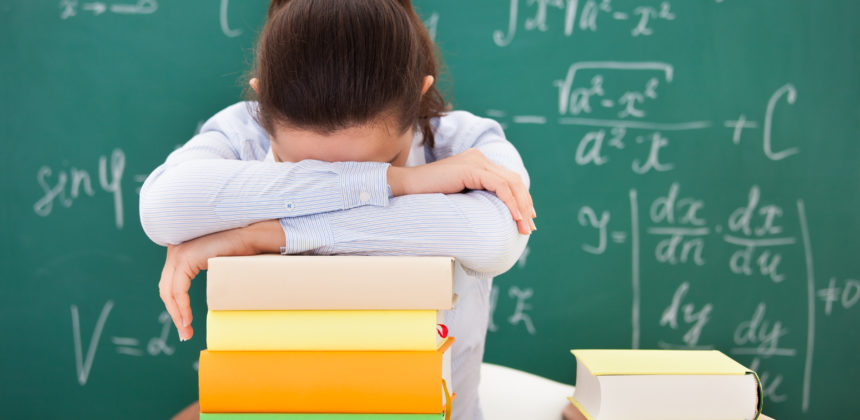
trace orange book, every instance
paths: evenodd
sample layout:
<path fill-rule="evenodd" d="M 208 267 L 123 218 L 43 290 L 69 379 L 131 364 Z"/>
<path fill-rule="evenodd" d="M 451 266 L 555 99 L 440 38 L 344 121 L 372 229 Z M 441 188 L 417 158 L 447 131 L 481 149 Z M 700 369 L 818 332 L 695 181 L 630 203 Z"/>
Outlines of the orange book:
<path fill-rule="evenodd" d="M 446 352 L 455 339 L 449 337 L 433 351 L 201 351 L 199 363 L 199 395 L 201 412 L 208 413 L 244 412 L 321 413 L 438 413 L 445 411 L 446 403 L 443 392 L 443 378 L 450 384 L 450 366 Z"/>

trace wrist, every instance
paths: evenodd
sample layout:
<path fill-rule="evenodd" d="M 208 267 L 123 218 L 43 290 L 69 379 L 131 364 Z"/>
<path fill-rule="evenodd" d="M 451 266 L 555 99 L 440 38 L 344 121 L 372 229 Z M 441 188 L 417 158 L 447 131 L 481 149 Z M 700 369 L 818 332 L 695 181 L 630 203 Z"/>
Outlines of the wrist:
<path fill-rule="evenodd" d="M 391 190 L 392 196 L 396 197 L 401 196 L 406 194 L 405 190 L 404 179 L 405 174 L 407 169 L 405 167 L 401 167 L 392 165 L 388 167 L 387 176 L 387 180 L 389 187 Z"/>
<path fill-rule="evenodd" d="M 285 246 L 285 238 L 283 229 L 280 224 L 279 220 L 274 219 L 255 223 L 240 229 L 238 231 L 240 237 L 238 242 L 244 255 L 254 255 L 262 253 L 280 253 L 281 247 Z"/>

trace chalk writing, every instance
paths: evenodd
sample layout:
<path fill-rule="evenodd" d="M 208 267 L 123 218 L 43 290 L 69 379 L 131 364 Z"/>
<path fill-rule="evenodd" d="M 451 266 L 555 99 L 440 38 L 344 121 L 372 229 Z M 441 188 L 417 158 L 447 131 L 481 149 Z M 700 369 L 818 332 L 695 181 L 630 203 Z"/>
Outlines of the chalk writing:
<path fill-rule="evenodd" d="M 673 171 L 677 165 L 661 158 L 671 143 L 670 136 L 677 137 L 683 132 L 708 129 L 715 125 L 712 121 L 696 120 L 673 122 L 647 121 L 650 107 L 660 100 L 662 90 L 670 86 L 676 72 L 672 64 L 658 61 L 584 61 L 570 64 L 564 77 L 553 81 L 558 97 L 558 124 L 587 128 L 579 139 L 573 158 L 578 167 L 603 167 L 612 161 L 611 155 L 624 151 L 640 154 L 631 158 L 630 167 L 633 173 L 640 175 Z M 775 151 L 773 145 L 773 122 L 777 104 L 783 99 L 789 104 L 795 104 L 797 91 L 792 84 L 786 84 L 771 95 L 765 108 L 762 141 L 764 154 L 770 161 L 779 161 L 800 152 L 796 147 Z M 507 129 L 511 123 L 518 125 L 546 125 L 549 120 L 546 116 L 530 114 L 511 115 L 503 110 L 491 109 L 486 111 L 488 117 L 498 119 L 502 127 Z M 760 124 L 749 119 L 745 113 L 736 118 L 723 121 L 722 126 L 732 130 L 732 144 L 739 144 L 745 132 L 758 129 Z M 631 76 L 642 75 L 641 80 L 630 85 Z M 625 80 L 625 85 L 619 85 L 615 80 Z M 544 3 L 548 8 L 553 3 Z"/>
<path fill-rule="evenodd" d="M 229 0 L 221 0 L 220 4 L 219 13 L 219 17 L 220 27 L 223 34 L 228 37 L 233 38 L 238 36 L 242 34 L 242 29 L 231 29 L 229 25 L 228 20 Z"/>
<path fill-rule="evenodd" d="M 176 349 L 168 344 L 168 338 L 172 324 L 171 319 L 168 313 L 165 311 L 158 316 L 158 321 L 161 325 L 160 335 L 150 338 L 145 349 L 150 356 L 157 356 L 163 354 L 169 356 L 173 354 Z M 117 353 L 132 356 L 144 356 L 143 350 L 139 349 L 140 342 L 138 339 L 130 337 L 112 337 L 112 342 L 116 347 L 115 349 Z"/>
<path fill-rule="evenodd" d="M 680 182 L 674 181 L 646 207 L 646 224 L 642 227 L 639 220 L 639 193 L 635 188 L 629 191 L 630 213 L 629 233 L 609 227 L 618 211 L 596 210 L 590 205 L 581 206 L 576 220 L 582 230 L 583 252 L 596 257 L 607 255 L 609 248 L 630 242 L 632 299 L 631 304 L 632 335 L 631 348 L 639 348 L 641 341 L 641 318 L 643 279 L 641 258 L 642 232 L 646 239 L 656 238 L 654 257 L 657 262 L 672 265 L 689 264 L 694 268 L 706 265 L 705 244 L 711 236 L 722 237 L 721 245 L 730 247 L 741 246 L 730 258 L 730 270 L 744 276 L 760 273 L 773 281 L 767 283 L 779 288 L 786 276 L 781 270 L 777 250 L 802 243 L 806 262 L 808 293 L 806 348 L 802 392 L 808 411 L 815 337 L 815 300 L 823 301 L 824 314 L 828 316 L 838 308 L 848 309 L 856 306 L 860 300 L 860 281 L 833 277 L 828 287 L 816 291 L 811 244 L 803 200 L 797 200 L 797 217 L 802 235 L 802 241 L 786 233 L 783 207 L 763 201 L 761 189 L 756 185 L 749 187 L 746 203 L 728 212 L 725 225 L 709 225 L 705 200 L 684 191 Z M 667 297 L 657 323 L 665 332 L 655 339 L 658 347 L 669 349 L 710 349 L 716 346 L 705 337 L 710 321 L 719 315 L 715 304 L 694 298 L 691 291 L 697 288 L 692 281 L 684 281 L 677 285 L 673 294 Z M 737 324 L 730 338 L 735 345 L 725 351 L 736 357 L 749 357 L 761 361 L 773 358 L 790 359 L 801 355 L 797 345 L 797 339 L 782 320 L 769 313 L 769 302 L 759 301 L 750 311 L 746 319 Z M 788 399 L 784 386 L 783 373 L 772 369 L 760 372 L 765 396 L 772 402 L 782 402 Z M 673 277 L 667 273 L 661 273 L 658 279 L 645 281 L 662 282 Z M 749 275 L 744 269 L 749 266 Z"/>
<path fill-rule="evenodd" d="M 798 214 L 798 219 L 800 227 L 804 252 L 807 281 L 807 345 L 802 388 L 802 400 L 801 407 L 803 412 L 807 412 L 809 408 L 809 401 L 811 389 L 812 365 L 815 343 L 815 303 L 814 290 L 815 286 L 813 253 L 809 231 L 804 200 L 798 199 L 796 203 Z"/>
<path fill-rule="evenodd" d="M 779 374 L 772 376 L 770 371 L 764 370 L 761 366 L 761 357 L 754 357 L 748 368 L 758 373 L 762 386 L 762 392 L 765 398 L 773 402 L 783 402 L 787 399 L 787 395 L 779 392 L 779 387 L 781 384 L 783 379 L 783 375 Z"/>
<path fill-rule="evenodd" d="M 741 322 L 735 330 L 734 335 L 734 343 L 740 346 L 749 345 L 754 347 L 736 347 L 730 351 L 735 354 L 752 354 L 767 357 L 776 355 L 781 356 L 796 356 L 796 350 L 785 348 L 779 348 L 779 342 L 780 338 L 789 332 L 787 328 L 783 327 L 781 321 L 776 321 L 771 324 L 765 317 L 767 305 L 765 302 L 761 302 L 756 308 L 750 320 Z"/>
<path fill-rule="evenodd" d="M 706 221 L 699 213 L 704 206 L 704 201 L 688 197 L 679 199 L 679 185 L 676 181 L 670 187 L 666 196 L 655 199 L 650 208 L 650 219 L 654 226 L 647 228 L 647 234 L 665 238 L 658 241 L 654 253 L 657 261 L 674 265 L 690 262 L 700 266 L 705 264 L 704 254 L 705 238 L 710 232 L 710 228 L 704 227 Z"/>
<path fill-rule="evenodd" d="M 103 2 L 87 2 L 81 3 L 77 0 L 61 0 L 60 5 L 61 11 L 60 18 L 64 20 L 77 16 L 78 9 L 89 13 L 94 16 L 98 16 L 108 12 L 121 15 L 129 15 L 133 14 L 144 15 L 152 14 L 156 12 L 158 8 L 158 4 L 156 0 L 139 0 L 133 4 L 107 4 Z"/>
<path fill-rule="evenodd" d="M 60 3 L 61 12 L 60 14 L 60 18 L 65 20 L 71 17 L 76 16 L 77 12 L 78 0 L 62 0 Z"/>
<path fill-rule="evenodd" d="M 603 211 L 599 218 L 591 207 L 585 206 L 581 208 L 578 217 L 579 225 L 592 227 L 598 230 L 598 242 L 597 246 L 583 244 L 582 247 L 586 252 L 593 254 L 600 254 L 605 253 L 607 241 L 607 224 L 609 223 L 610 215 L 608 211 Z"/>
<path fill-rule="evenodd" d="M 531 252 L 531 251 L 530 247 L 526 246 L 517 261 L 517 265 L 519 269 L 521 269 L 525 268 L 527 263 L 527 259 Z"/>
<path fill-rule="evenodd" d="M 494 320 L 494 315 L 498 304 L 499 290 L 499 286 L 493 285 L 491 292 L 489 303 L 489 312 L 488 327 L 488 331 L 493 332 L 497 331 L 498 327 Z"/>
<path fill-rule="evenodd" d="M 764 117 L 764 124 L 762 138 L 762 147 L 764 155 L 770 160 L 774 161 L 778 161 L 799 153 L 799 149 L 795 147 L 777 151 L 773 151 L 773 122 L 777 104 L 784 98 L 786 103 L 793 105 L 797 100 L 797 89 L 791 84 L 785 84 L 774 92 L 767 102 Z M 742 114 L 735 120 L 728 120 L 724 122 L 724 127 L 732 129 L 732 143 L 739 144 L 743 136 L 744 130 L 760 128 L 758 122 L 754 121 L 748 121 L 746 114 Z"/>
<path fill-rule="evenodd" d="M 428 18 L 423 21 L 424 24 L 427 29 L 430 36 L 431 40 L 435 41 L 437 36 L 439 19 L 439 12 L 433 12 Z"/>
<path fill-rule="evenodd" d="M 521 324 L 525 327 L 526 332 L 531 335 L 535 335 L 537 332 L 529 312 L 532 308 L 526 301 L 532 297 L 534 293 L 533 288 L 528 288 L 522 289 L 517 286 L 510 286 L 508 289 L 508 297 L 514 301 L 514 307 L 513 312 L 507 319 L 508 323 L 513 326 Z M 491 291 L 489 304 L 490 308 L 488 326 L 488 331 L 495 332 L 499 330 L 499 326 L 494 321 L 494 317 L 498 307 L 500 291 L 499 293 L 499 286 L 494 285 Z"/>
<path fill-rule="evenodd" d="M 624 151 L 631 142 L 648 145 L 646 159 L 634 158 L 631 164 L 633 172 L 641 175 L 651 172 L 664 172 L 674 169 L 674 164 L 662 162 L 659 153 L 670 144 L 663 131 L 705 128 L 711 125 L 706 122 L 693 122 L 664 124 L 637 120 L 648 116 L 645 106 L 659 98 L 659 90 L 662 83 L 671 83 L 674 76 L 674 67 L 667 63 L 657 62 L 627 62 L 606 61 L 602 62 L 578 62 L 570 66 L 565 77 L 553 82 L 558 90 L 559 124 L 603 127 L 585 132 L 576 149 L 575 162 L 581 166 L 601 166 L 608 162 L 607 148 Z M 618 72 L 632 72 L 647 75 L 640 86 L 633 89 L 622 89 L 616 93 L 606 85 L 607 75 Z M 610 112 L 607 119 L 584 118 L 593 114 Z M 631 133 L 630 130 L 654 130 L 643 134 Z M 586 80 L 583 85 L 582 78 Z"/>
<path fill-rule="evenodd" d="M 844 309 L 849 309 L 857 304 L 860 299 L 860 281 L 853 279 L 847 279 L 842 282 L 842 287 L 837 287 L 838 281 L 836 277 L 831 277 L 827 288 L 821 289 L 817 291 L 817 295 L 820 300 L 824 301 L 824 311 L 826 316 L 830 316 L 832 312 L 834 304 L 840 305 Z"/>
<path fill-rule="evenodd" d="M 641 295 L 641 286 L 640 271 L 641 267 L 640 258 L 640 238 L 639 215 L 638 192 L 636 189 L 630 189 L 629 194 L 631 225 L 631 236 L 632 240 L 631 249 L 631 278 L 632 300 L 631 309 L 632 335 L 631 344 L 633 349 L 638 349 L 640 344 L 640 332 L 641 328 L 640 319 Z"/>
<path fill-rule="evenodd" d="M 75 200 L 81 197 L 81 191 L 86 196 L 94 197 L 95 192 L 91 175 L 86 171 L 72 166 L 68 171 L 62 170 L 58 172 L 55 181 L 51 181 L 54 171 L 48 166 L 43 166 L 38 169 L 36 176 L 37 182 L 41 187 L 44 195 L 33 204 L 33 210 L 38 216 L 46 217 L 51 214 L 56 200 L 64 207 L 71 207 Z M 124 152 L 116 148 L 110 155 L 110 166 L 106 155 L 100 156 L 98 164 L 98 181 L 102 191 L 109 193 L 113 196 L 114 220 L 117 229 L 122 229 L 124 224 L 123 207 L 123 201 L 121 185 L 126 160 Z"/>
<path fill-rule="evenodd" d="M 769 277 L 773 282 L 780 283 L 786 278 L 779 268 L 782 258 L 781 252 L 775 251 L 778 247 L 795 244 L 797 240 L 793 237 L 780 235 L 784 229 L 778 223 L 783 214 L 782 208 L 775 205 L 760 205 L 760 188 L 755 185 L 750 188 L 747 204 L 735 210 L 728 219 L 728 227 L 731 233 L 724 235 L 724 240 L 728 243 L 742 247 L 733 253 L 729 261 L 729 267 L 733 273 L 749 276 L 753 274 L 753 264 L 755 264 L 760 274 Z"/>
<path fill-rule="evenodd" d="M 78 383 L 82 386 L 87 383 L 104 326 L 114 304 L 112 300 L 108 300 L 103 307 L 93 329 L 87 349 L 85 358 L 83 354 L 79 310 L 76 304 L 70 306 L 72 325 L 76 370 Z"/>
<path fill-rule="evenodd" d="M 768 101 L 765 117 L 763 140 L 763 146 L 765 155 L 772 160 L 781 160 L 798 153 L 798 148 L 792 148 L 776 152 L 772 150 L 773 145 L 772 132 L 773 118 L 777 102 L 784 97 L 789 104 L 795 104 L 798 93 L 792 84 L 786 84 L 775 92 Z"/>
<path fill-rule="evenodd" d="M 110 314 L 114 306 L 113 300 L 108 300 L 104 305 L 95 323 L 85 355 L 83 350 L 81 332 L 79 308 L 74 304 L 70 305 L 76 370 L 78 383 L 82 386 L 87 384 L 104 328 Z M 168 313 L 164 311 L 158 316 L 158 321 L 161 325 L 160 335 L 150 338 L 146 348 L 147 353 L 151 356 L 165 355 L 170 357 L 176 349 L 168 344 L 168 338 L 173 324 Z M 137 338 L 131 337 L 112 336 L 110 341 L 114 346 L 115 352 L 121 355 L 137 357 L 143 356 L 144 352 L 140 347 L 140 342 Z"/>
<path fill-rule="evenodd" d="M 623 108 L 616 113 L 619 118 L 625 118 L 631 116 L 640 118 L 645 116 L 644 111 L 637 106 L 648 100 L 656 100 L 661 79 L 650 75 L 656 72 L 666 83 L 670 83 L 674 75 L 674 68 L 669 64 L 661 62 L 632 62 L 598 61 L 596 62 L 577 62 L 570 66 L 564 79 L 560 79 L 553 82 L 558 90 L 558 108 L 560 116 L 571 115 L 590 114 L 596 108 L 594 100 L 603 99 L 599 104 L 602 108 L 612 109 L 620 104 Z M 649 74 L 640 89 L 626 90 L 614 98 L 608 98 L 604 85 L 605 81 L 605 73 L 610 71 L 641 72 Z M 585 86 L 579 86 L 580 79 L 576 76 L 588 71 L 600 72 L 589 78 Z"/>
<path fill-rule="evenodd" d="M 659 325 L 662 326 L 667 326 L 673 330 L 678 328 L 678 316 L 682 313 L 682 322 L 690 326 L 689 330 L 683 336 L 684 347 L 691 349 L 703 348 L 697 345 L 701 334 L 705 325 L 710 320 L 709 315 L 713 309 L 713 305 L 709 303 L 702 305 L 697 312 L 693 303 L 688 303 L 682 304 L 690 287 L 689 282 L 684 282 L 677 289 L 669 305 L 662 314 Z M 659 344 L 665 348 L 678 348 L 662 342 Z"/>
<path fill-rule="evenodd" d="M 152 14 L 158 9 L 158 5 L 156 0 L 138 0 L 137 4 L 114 4 L 110 6 L 111 12 L 119 14 Z"/>
<path fill-rule="evenodd" d="M 624 25 L 632 38 L 646 37 L 654 34 L 654 26 L 659 22 L 675 21 L 676 16 L 670 2 L 664 1 L 638 5 L 628 8 L 616 8 L 612 0 L 526 0 L 526 7 L 533 7 L 534 14 L 528 14 L 522 25 L 526 31 L 549 32 L 551 27 L 548 21 L 551 15 L 559 15 L 562 19 L 560 27 L 565 37 L 572 37 L 576 31 L 596 33 L 606 22 L 616 22 Z M 508 11 L 508 23 L 506 31 L 497 30 L 491 35 L 496 46 L 505 47 L 512 43 L 520 26 L 520 8 L 521 0 L 510 0 Z M 533 11 L 530 9 L 522 14 L 524 15 Z"/>
<path fill-rule="evenodd" d="M 534 325 L 530 316 L 527 311 L 533 308 L 525 301 L 530 298 L 531 298 L 534 292 L 532 288 L 521 289 L 516 286 L 512 286 L 509 290 L 509 297 L 516 299 L 516 303 L 514 313 L 507 319 L 511 325 L 516 325 L 522 322 L 529 334 L 534 335 L 536 332 Z"/>
<path fill-rule="evenodd" d="M 674 164 L 664 164 L 660 162 L 659 153 L 662 149 L 669 145 L 668 139 L 663 137 L 659 132 L 655 132 L 649 136 L 650 146 L 647 160 L 644 164 L 640 163 L 639 159 L 634 159 L 632 163 L 632 168 L 635 173 L 640 174 L 644 174 L 652 171 L 663 172 L 671 170 L 674 168 Z M 641 136 L 636 139 L 637 143 L 643 143 L 643 139 Z"/>
<path fill-rule="evenodd" d="M 148 176 L 148 174 L 138 174 L 133 176 L 134 183 L 137 184 L 136 190 L 135 190 L 138 195 L 140 195 L 141 188 Z"/>

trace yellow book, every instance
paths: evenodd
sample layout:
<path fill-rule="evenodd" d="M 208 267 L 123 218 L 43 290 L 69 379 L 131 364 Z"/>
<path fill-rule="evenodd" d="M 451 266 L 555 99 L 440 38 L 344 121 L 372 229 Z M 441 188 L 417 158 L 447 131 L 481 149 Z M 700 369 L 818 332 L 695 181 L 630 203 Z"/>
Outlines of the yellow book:
<path fill-rule="evenodd" d="M 445 334 L 440 334 L 443 312 L 433 310 L 352 310 L 234 311 L 224 311 L 210 310 L 207 315 L 207 346 L 210 351 L 231 351 L 244 350 L 281 351 L 322 350 L 357 351 L 364 350 L 428 351 L 435 350 Z"/>
<path fill-rule="evenodd" d="M 751 420 L 760 417 L 762 406 L 761 384 L 756 374 L 720 352 L 712 350 L 571 350 L 578 362 L 574 395 L 568 398 L 588 420 Z"/>

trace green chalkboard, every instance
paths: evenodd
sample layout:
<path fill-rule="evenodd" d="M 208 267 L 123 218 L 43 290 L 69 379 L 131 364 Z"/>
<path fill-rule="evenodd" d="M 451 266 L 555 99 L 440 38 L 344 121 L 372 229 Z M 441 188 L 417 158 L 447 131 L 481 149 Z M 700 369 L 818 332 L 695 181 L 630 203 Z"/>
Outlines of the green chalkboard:
<path fill-rule="evenodd" d="M 765 411 L 779 420 L 834 418 L 860 409 L 855 393 L 860 384 L 860 238 L 860 6 L 850 2 L 783 0 L 493 0 L 416 2 L 448 65 L 447 81 L 455 107 L 500 120 L 530 170 L 539 226 L 517 266 L 494 281 L 492 316 L 485 359 L 572 384 L 575 366 L 570 348 L 717 348 L 758 371 L 765 385 Z M 0 370 L 4 378 L 0 402 L 10 418 L 166 418 L 196 398 L 196 354 L 204 345 L 202 324 L 191 341 L 179 344 L 156 293 L 165 250 L 149 242 L 139 225 L 137 191 L 148 173 L 216 111 L 242 98 L 242 76 L 251 62 L 255 38 L 268 6 L 267 1 L 15 0 L 0 3 L 0 128 L 2 139 L 2 281 L 0 285 Z M 194 282 L 191 293 L 195 314 L 204 313 L 203 281 Z"/>

